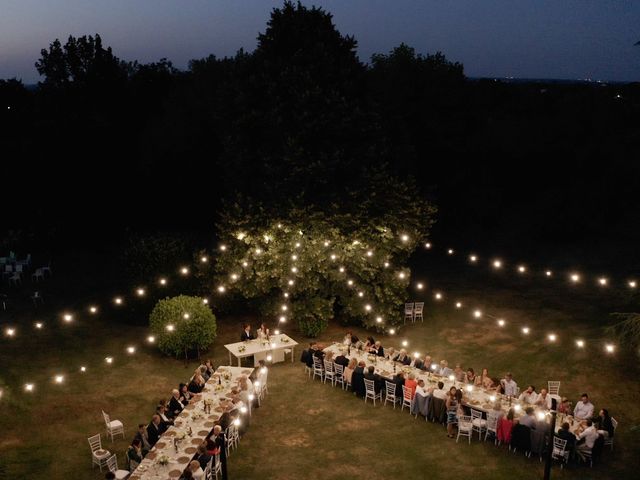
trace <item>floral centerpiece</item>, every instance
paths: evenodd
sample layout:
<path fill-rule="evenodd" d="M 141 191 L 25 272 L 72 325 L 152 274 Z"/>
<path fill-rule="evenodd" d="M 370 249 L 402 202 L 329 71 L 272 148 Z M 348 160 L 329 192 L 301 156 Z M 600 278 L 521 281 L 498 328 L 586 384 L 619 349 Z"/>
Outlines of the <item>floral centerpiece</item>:
<path fill-rule="evenodd" d="M 161 455 L 156 461 L 159 465 L 164 466 L 168 465 L 170 460 L 168 456 L 166 455 Z"/>
<path fill-rule="evenodd" d="M 186 432 L 182 430 L 179 430 L 176 432 L 175 439 L 179 441 L 186 439 Z"/>
<path fill-rule="evenodd" d="M 246 346 L 245 345 L 242 345 L 238 346 L 238 352 L 241 353 L 245 351 L 246 350 Z"/>
<path fill-rule="evenodd" d="M 368 360 L 373 363 L 376 363 L 377 359 L 377 355 L 373 354 L 369 354 L 367 357 Z"/>
<path fill-rule="evenodd" d="M 202 418 L 203 418 L 203 416 L 200 412 L 194 411 L 191 415 L 192 420 L 196 421 Z"/>
<path fill-rule="evenodd" d="M 224 372 L 223 374 L 223 378 L 227 381 L 229 381 L 231 378 L 231 373 L 229 372 Z"/>
<path fill-rule="evenodd" d="M 220 384 L 216 384 L 214 390 L 216 392 L 220 392 L 224 390 L 224 386 Z"/>
<path fill-rule="evenodd" d="M 283 335 L 282 337 L 281 335 L 280 342 L 283 343 L 289 343 L 289 341 L 288 337 L 287 337 Z"/>
<path fill-rule="evenodd" d="M 205 412 L 205 413 L 209 414 L 211 413 L 211 409 L 214 403 L 212 398 L 205 398 L 203 402 L 203 409 Z M 215 389 L 217 390 L 218 385 L 216 385 Z"/>

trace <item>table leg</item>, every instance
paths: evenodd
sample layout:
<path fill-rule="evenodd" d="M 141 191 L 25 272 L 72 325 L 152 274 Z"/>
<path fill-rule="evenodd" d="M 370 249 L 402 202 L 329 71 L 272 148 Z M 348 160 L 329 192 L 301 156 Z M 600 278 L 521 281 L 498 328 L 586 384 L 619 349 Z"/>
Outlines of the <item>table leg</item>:
<path fill-rule="evenodd" d="M 241 357 L 237 357 L 238 359 L 238 367 L 241 367 Z"/>
<path fill-rule="evenodd" d="M 229 365 L 233 364 L 232 363 L 232 356 L 230 350 L 229 352 Z"/>
<path fill-rule="evenodd" d="M 294 363 L 295 349 L 295 347 L 292 347 L 291 352 L 291 363 Z"/>

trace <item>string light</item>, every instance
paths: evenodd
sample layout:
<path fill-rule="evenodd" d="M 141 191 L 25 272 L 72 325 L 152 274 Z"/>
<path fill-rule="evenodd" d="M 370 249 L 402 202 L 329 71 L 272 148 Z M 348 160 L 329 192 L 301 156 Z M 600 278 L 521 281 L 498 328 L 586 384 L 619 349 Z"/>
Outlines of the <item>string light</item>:
<path fill-rule="evenodd" d="M 123 302 L 122 298 L 120 297 L 115 297 L 114 299 L 114 303 L 117 305 L 121 305 Z"/>
<path fill-rule="evenodd" d="M 38 329 L 42 329 L 43 327 L 43 323 L 41 322 L 36 322 L 35 324 L 35 328 Z"/>
<path fill-rule="evenodd" d="M 576 341 L 576 345 L 578 348 L 582 348 L 586 345 L 585 344 L 584 340 L 580 339 L 579 339 L 577 340 Z"/>
<path fill-rule="evenodd" d="M 240 409 L 240 412 L 243 414 L 247 413 L 247 408 L 244 406 L 243 405 Z"/>
<path fill-rule="evenodd" d="M 423 289 L 423 285 L 422 283 L 418 283 L 416 286 L 416 287 L 418 290 L 422 290 Z"/>
<path fill-rule="evenodd" d="M 469 259 L 471 263 L 476 263 L 477 261 L 477 256 L 472 254 L 472 255 L 469 256 Z"/>
<path fill-rule="evenodd" d="M 408 341 L 407 340 L 403 340 L 402 342 L 402 346 L 405 347 L 409 346 L 408 345 Z"/>
<path fill-rule="evenodd" d="M 344 273 L 345 272 L 345 268 L 343 267 L 339 267 L 339 271 L 340 273 Z"/>
<path fill-rule="evenodd" d="M 289 281 L 287 282 L 289 286 L 293 286 L 295 282 L 293 281 L 295 280 L 289 279 L 291 280 L 287 280 Z"/>
<path fill-rule="evenodd" d="M 372 306 L 368 304 L 366 306 L 365 304 L 365 309 L 368 313 L 369 312 L 372 310 Z"/>
<path fill-rule="evenodd" d="M 352 281 L 351 279 L 347 281 L 348 285 L 351 286 L 352 286 L 354 282 L 353 283 L 353 279 Z"/>
<path fill-rule="evenodd" d="M 388 268 L 390 264 L 388 263 L 390 262 L 384 262 L 384 268 Z"/>
<path fill-rule="evenodd" d="M 291 256 L 291 258 L 294 262 L 295 261 L 298 259 L 298 256 L 294 254 Z"/>
<path fill-rule="evenodd" d="M 502 268 L 502 261 L 497 259 L 493 261 L 493 266 L 495 269 L 499 269 Z"/>
<path fill-rule="evenodd" d="M 130 346 L 128 347 L 127 348 L 127 353 L 130 354 L 134 354 L 136 350 L 134 346 Z"/>
<path fill-rule="evenodd" d="M 223 285 L 221 285 L 217 287 L 218 292 L 220 293 L 224 293 L 226 290 L 225 286 Z"/>
<path fill-rule="evenodd" d="M 273 361 L 272 360 L 272 355 L 267 355 L 266 360 L 269 362 Z M 257 382 L 258 384 L 260 383 L 258 382 Z"/>
<path fill-rule="evenodd" d="M 24 385 L 24 388 L 26 392 L 33 392 L 35 387 L 34 388 L 34 384 L 30 383 L 28 383 Z"/>
<path fill-rule="evenodd" d="M 202 303 L 206 305 L 210 302 L 209 301 L 207 298 L 203 298 L 202 302 L 204 302 Z"/>
<path fill-rule="evenodd" d="M 87 369 L 86 368 L 85 366 L 81 366 L 80 368 L 80 372 L 83 373 L 85 373 Z"/>
<path fill-rule="evenodd" d="M 230 276 L 233 281 L 234 279 L 234 281 L 238 279 L 238 275 L 234 273 L 232 274 L 230 275 L 232 276 Z"/>
<path fill-rule="evenodd" d="M 389 334 L 391 335 L 394 335 L 396 332 L 394 328 L 392 328 L 389 330 Z"/>
<path fill-rule="evenodd" d="M 224 252 L 225 251 L 227 250 L 227 246 L 225 244 L 221 244 L 219 247 L 219 250 Z"/>
<path fill-rule="evenodd" d="M 331 260 L 334 261 L 336 260 L 337 256 L 335 254 L 331 254 L 330 257 Z"/>
<path fill-rule="evenodd" d="M 73 319 L 73 316 L 71 314 L 67 313 L 63 315 L 63 319 L 66 323 L 70 323 Z"/>
<path fill-rule="evenodd" d="M 64 382 L 64 376 L 62 375 L 56 375 L 54 378 L 54 382 L 58 384 L 60 384 Z"/>
<path fill-rule="evenodd" d="M 325 241 L 324 244 L 325 247 L 328 247 L 329 245 L 329 241 Z"/>
<path fill-rule="evenodd" d="M 447 252 L 449 255 L 453 255 L 454 254 L 454 250 L 452 249 L 448 249 Z"/>
<path fill-rule="evenodd" d="M 405 243 L 409 241 L 409 236 L 407 234 L 403 234 L 401 237 L 401 241 Z"/>
<path fill-rule="evenodd" d="M 636 281 L 632 280 L 628 282 L 629 287 L 632 288 L 636 288 L 637 284 Z"/>
<path fill-rule="evenodd" d="M 548 335 L 548 338 L 550 342 L 555 342 L 557 339 L 557 335 L 553 333 L 552 333 Z"/>
<path fill-rule="evenodd" d="M 165 327 L 168 332 L 173 332 L 175 330 L 175 326 L 172 324 L 167 324 L 169 325 L 165 325 L 167 326 Z"/>
<path fill-rule="evenodd" d="M 526 271 L 526 266 L 522 265 L 518 266 L 518 272 L 523 273 L 527 272 Z"/>
<path fill-rule="evenodd" d="M 430 242 L 426 242 L 428 243 L 425 243 L 425 247 L 426 249 L 430 249 L 432 248 L 432 244 Z"/>
<path fill-rule="evenodd" d="M 547 277 L 551 277 L 552 276 L 552 272 L 551 270 L 547 270 L 545 273 L 545 274 Z"/>
<path fill-rule="evenodd" d="M 403 272 L 400 272 L 399 274 L 399 278 L 404 279 L 406 276 L 407 275 Z"/>
<path fill-rule="evenodd" d="M 256 248 L 255 251 L 256 255 L 261 255 L 262 253 L 262 249 L 260 248 Z"/>
<path fill-rule="evenodd" d="M 456 302 L 455 307 L 458 309 L 462 308 L 462 303 L 460 302 Z"/>
<path fill-rule="evenodd" d="M 608 279 L 604 277 L 600 277 L 598 280 L 598 283 L 602 286 L 606 286 L 608 283 Z"/>
<path fill-rule="evenodd" d="M 448 376 L 449 380 L 453 382 L 455 380 L 455 376 L 452 374 Z"/>
<path fill-rule="evenodd" d="M 152 344 L 155 343 L 156 340 L 155 336 L 151 335 L 147 337 L 147 342 Z"/>
<path fill-rule="evenodd" d="M 297 273 L 298 270 L 297 267 L 292 267 L 291 270 L 292 273 Z"/>
<path fill-rule="evenodd" d="M 499 327 L 504 327 L 506 322 L 505 321 L 504 319 L 499 319 L 498 318 L 497 323 Z"/>
<path fill-rule="evenodd" d="M 382 323 L 383 320 L 381 316 L 377 316 L 379 317 L 376 317 L 376 322 L 378 323 Z"/>
<path fill-rule="evenodd" d="M 190 317 L 189 313 L 184 313 L 183 316 L 184 319 L 186 320 L 190 318 Z"/>
<path fill-rule="evenodd" d="M 296 242 L 295 244 L 295 248 L 299 248 L 301 247 L 301 243 L 300 242 Z"/>
<path fill-rule="evenodd" d="M 247 235 L 243 232 L 238 232 L 236 236 L 237 239 L 239 240 L 243 240 L 246 236 Z"/>
<path fill-rule="evenodd" d="M 578 274 L 574 273 L 570 275 L 570 278 L 572 282 L 576 283 L 580 281 L 580 276 Z"/>
<path fill-rule="evenodd" d="M 140 296 L 144 296 L 145 294 L 145 290 L 142 288 L 138 288 L 136 291 L 137 295 Z"/>
<path fill-rule="evenodd" d="M 105 361 L 107 364 L 112 364 L 113 362 L 113 357 L 107 357 L 106 356 Z"/>
<path fill-rule="evenodd" d="M 5 329 L 5 335 L 9 337 L 14 337 L 16 333 L 16 332 L 15 328 L 12 328 L 10 327 Z"/>
<path fill-rule="evenodd" d="M 248 267 L 248 262 L 244 261 L 243 260 L 242 265 L 244 268 Z"/>
<path fill-rule="evenodd" d="M 159 279 L 159 283 L 161 286 L 165 286 L 167 284 L 167 280 L 165 278 L 161 278 Z"/>
<path fill-rule="evenodd" d="M 202 256 L 200 259 L 201 263 L 207 263 L 208 261 L 208 257 L 206 256 Z"/>
<path fill-rule="evenodd" d="M 475 310 L 473 313 L 473 314 L 475 318 L 479 318 L 483 315 L 482 314 L 481 310 Z"/>
<path fill-rule="evenodd" d="M 359 293 L 358 291 L 358 296 L 362 298 L 364 296 L 364 292 L 360 291 Z"/>
<path fill-rule="evenodd" d="M 280 322 L 282 323 L 286 322 L 286 317 L 284 316 L 280 316 L 279 319 Z"/>
<path fill-rule="evenodd" d="M 280 332 L 277 328 L 275 331 L 274 329 L 274 334 L 277 335 L 281 334 L 280 333 Z"/>
<path fill-rule="evenodd" d="M 90 313 L 94 314 L 97 313 L 98 309 L 96 306 L 91 306 L 89 309 Z"/>
<path fill-rule="evenodd" d="M 442 294 L 440 292 L 436 292 L 434 296 L 436 300 L 438 300 L 442 299 Z"/>
<path fill-rule="evenodd" d="M 189 269 L 187 267 L 183 267 L 180 269 L 180 273 L 183 275 L 188 275 L 189 273 Z"/>
<path fill-rule="evenodd" d="M 283 311 L 287 311 L 288 308 L 286 304 L 284 304 L 281 306 L 281 310 Z"/>
<path fill-rule="evenodd" d="M 372 257 L 373 255 L 373 251 L 369 250 L 366 255 L 369 257 Z"/>
<path fill-rule="evenodd" d="M 609 353 L 613 353 L 615 349 L 615 346 L 612 344 L 606 344 L 605 347 L 606 352 Z"/>
<path fill-rule="evenodd" d="M 530 332 L 530 328 L 528 327 L 523 327 L 522 329 L 522 333 L 526 335 L 528 335 Z"/>

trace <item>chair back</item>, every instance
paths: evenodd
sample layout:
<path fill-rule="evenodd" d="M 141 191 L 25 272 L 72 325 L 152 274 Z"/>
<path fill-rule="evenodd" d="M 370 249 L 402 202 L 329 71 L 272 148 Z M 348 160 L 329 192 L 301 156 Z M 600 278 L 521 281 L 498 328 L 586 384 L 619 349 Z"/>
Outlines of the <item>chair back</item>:
<path fill-rule="evenodd" d="M 497 430 L 498 418 L 497 414 L 492 411 L 487 414 L 486 425 L 487 430 L 494 432 L 498 431 Z M 473 414 L 473 409 L 472 412 Z"/>
<path fill-rule="evenodd" d="M 560 457 L 564 458 L 566 448 L 567 440 L 558 437 L 554 435 L 553 440 L 553 445 L 552 456 L 553 458 Z"/>
<path fill-rule="evenodd" d="M 414 303 L 405 303 L 405 310 L 404 310 L 406 315 L 412 315 L 413 313 L 414 307 Z"/>
<path fill-rule="evenodd" d="M 476 420 L 477 419 L 482 420 L 482 412 L 478 410 L 471 408 L 471 417 L 472 421 Z"/>
<path fill-rule="evenodd" d="M 115 473 L 118 469 L 117 462 L 117 458 L 116 454 L 113 454 L 112 456 L 107 459 L 106 464 L 109 471 Z"/>
<path fill-rule="evenodd" d="M 394 397 L 395 399 L 395 391 L 396 387 L 395 383 L 389 381 L 385 381 L 386 395 L 388 397 Z"/>
<path fill-rule="evenodd" d="M 329 360 L 324 360 L 324 368 L 326 373 L 333 373 L 333 362 Z"/>
<path fill-rule="evenodd" d="M 314 355 L 313 357 L 314 367 L 315 369 L 319 370 L 323 370 L 323 366 L 322 362 L 318 357 Z"/>
<path fill-rule="evenodd" d="M 106 413 L 103 410 L 102 412 L 103 416 L 106 426 L 109 427 L 110 423 L 110 416 Z"/>
<path fill-rule="evenodd" d="M 548 381 L 548 393 L 551 395 L 559 395 L 559 390 L 561 382 L 559 381 Z"/>
<path fill-rule="evenodd" d="M 417 314 L 421 315 L 423 313 L 424 303 L 425 302 L 416 302 L 415 305 L 414 309 L 414 313 Z"/>
<path fill-rule="evenodd" d="M 364 381 L 366 392 L 367 395 L 371 394 L 371 395 L 375 396 L 375 382 L 372 380 L 367 379 L 363 379 Z"/>
<path fill-rule="evenodd" d="M 342 377 L 343 375 L 344 369 L 343 365 L 338 364 L 334 362 L 333 365 L 333 369 L 336 375 Z"/>
<path fill-rule="evenodd" d="M 100 433 L 95 435 L 88 438 L 88 442 L 90 446 L 92 453 L 98 450 L 102 449 L 101 442 L 101 437 Z"/>
<path fill-rule="evenodd" d="M 403 399 L 410 402 L 412 399 L 412 389 L 408 388 L 404 385 L 402 385 Z"/>
<path fill-rule="evenodd" d="M 459 415 L 458 417 L 457 415 L 458 423 L 458 429 L 461 431 L 466 431 L 471 429 L 472 427 L 472 417 L 467 415 Z"/>
<path fill-rule="evenodd" d="M 616 430 L 618 425 L 618 421 L 615 418 L 611 417 L 611 420 L 614 432 L 614 434 Z"/>

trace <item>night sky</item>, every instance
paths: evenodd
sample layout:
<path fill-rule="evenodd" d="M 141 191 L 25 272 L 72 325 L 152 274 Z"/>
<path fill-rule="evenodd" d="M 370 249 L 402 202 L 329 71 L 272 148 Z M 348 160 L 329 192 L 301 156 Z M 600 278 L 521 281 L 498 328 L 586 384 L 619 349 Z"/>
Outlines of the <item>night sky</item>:
<path fill-rule="evenodd" d="M 403 41 L 423 53 L 441 51 L 449 58 L 464 63 L 466 75 L 478 77 L 508 77 L 640 81 L 640 46 L 633 46 L 640 38 L 640 0 L 627 0 L 334 0 L 302 3 L 321 6 L 333 13 L 336 24 L 342 33 L 354 35 L 359 42 L 360 59 L 367 62 L 372 53 L 385 53 Z M 18 77 L 28 84 L 37 81 L 38 75 L 33 65 L 39 56 L 39 51 L 56 38 L 65 39 L 70 35 L 101 34 L 106 45 L 112 46 L 116 55 L 125 60 L 154 61 L 165 56 L 180 68 L 185 68 L 188 60 L 212 54 L 219 56 L 231 55 L 241 47 L 253 51 L 258 33 L 264 30 L 271 8 L 282 5 L 282 1 L 248 0 L 0 0 L 0 78 Z"/>

